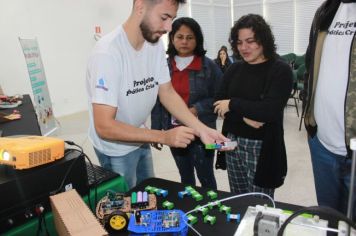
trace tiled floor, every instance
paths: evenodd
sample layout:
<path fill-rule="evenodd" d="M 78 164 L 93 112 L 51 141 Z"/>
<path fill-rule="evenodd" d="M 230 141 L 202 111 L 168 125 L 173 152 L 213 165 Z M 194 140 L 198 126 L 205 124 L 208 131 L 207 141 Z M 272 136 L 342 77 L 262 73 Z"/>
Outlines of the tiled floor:
<path fill-rule="evenodd" d="M 306 138 L 307 136 L 304 127 L 299 132 L 299 119 L 297 116 L 295 107 L 288 106 L 285 110 L 285 138 L 287 150 L 288 162 L 288 173 L 284 185 L 276 190 L 275 199 L 278 201 L 307 206 L 316 205 L 316 201 L 313 177 L 311 166 L 310 156 Z M 91 159 L 94 163 L 98 163 L 96 156 L 90 143 L 87 138 L 88 116 L 88 112 L 83 112 L 72 115 L 58 118 L 61 127 L 57 134 L 60 138 L 73 141 L 82 146 L 85 152 Z M 179 182 L 180 178 L 177 168 L 168 148 L 164 147 L 161 151 L 153 150 L 154 165 L 156 177 L 163 178 Z M 218 184 L 218 189 L 221 190 L 229 191 L 227 172 L 220 170 L 214 170 Z M 218 127 L 221 128 L 222 121 L 218 119 Z M 292 99 L 288 102 L 292 103 Z"/>

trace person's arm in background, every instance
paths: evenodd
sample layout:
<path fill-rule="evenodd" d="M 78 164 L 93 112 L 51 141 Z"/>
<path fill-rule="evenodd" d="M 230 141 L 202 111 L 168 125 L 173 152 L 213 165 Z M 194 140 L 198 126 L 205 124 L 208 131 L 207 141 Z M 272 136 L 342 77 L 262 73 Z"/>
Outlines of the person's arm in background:
<path fill-rule="evenodd" d="M 160 101 L 167 110 L 175 117 L 181 122 L 187 126 L 193 129 L 195 134 L 201 139 L 203 143 L 207 144 L 224 142 L 229 140 L 216 130 L 210 128 L 205 125 L 201 122 L 191 113 L 181 97 L 177 94 L 172 85 L 171 82 L 166 82 L 168 83 L 161 84 L 159 88 L 159 95 Z"/>

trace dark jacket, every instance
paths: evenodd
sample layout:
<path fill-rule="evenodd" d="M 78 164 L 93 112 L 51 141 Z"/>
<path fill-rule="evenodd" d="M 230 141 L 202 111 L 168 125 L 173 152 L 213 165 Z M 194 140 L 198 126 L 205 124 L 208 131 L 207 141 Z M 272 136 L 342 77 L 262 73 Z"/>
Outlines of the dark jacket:
<path fill-rule="evenodd" d="M 323 44 L 329 27 L 333 20 L 341 1 L 339 0 L 327 0 L 319 7 L 315 14 L 310 32 L 309 43 L 306 54 L 305 63 L 306 68 L 305 81 L 305 97 L 303 100 L 304 111 L 303 111 L 306 130 L 311 137 L 315 137 L 317 130 L 317 126 L 314 115 L 314 102 L 316 87 L 319 71 Z M 345 95 L 345 115 L 344 113 L 345 121 L 345 144 L 351 157 L 351 153 L 349 147 L 349 142 L 351 138 L 356 136 L 356 89 L 356 32 L 354 35 L 350 50 L 350 62 L 349 69 L 350 71 L 348 81 L 347 91 Z"/>
<path fill-rule="evenodd" d="M 219 87 L 221 82 L 222 73 L 216 64 L 210 59 L 204 56 L 202 58 L 202 70 L 198 71 L 192 70 L 189 73 L 189 84 L 190 90 L 188 107 L 195 107 L 197 111 L 199 120 L 208 126 L 215 129 L 216 127 L 216 120 L 217 116 L 214 112 L 213 104 L 216 91 Z M 158 99 L 152 111 L 151 116 L 151 128 L 159 130 L 166 130 L 171 128 L 171 116 L 168 111 L 164 108 Z M 170 62 L 168 58 L 168 63 L 171 76 L 172 77 L 173 70 Z"/>
<path fill-rule="evenodd" d="M 287 171 L 287 166 L 286 151 L 284 141 L 283 118 L 283 111 L 291 92 L 293 83 L 292 72 L 289 66 L 284 62 L 280 60 L 275 60 L 268 71 L 266 81 L 260 96 L 260 101 L 252 101 L 239 98 L 228 98 L 226 92 L 219 92 L 216 100 L 226 99 L 230 99 L 230 109 L 237 119 L 245 117 L 265 123 L 263 127 L 264 131 L 263 141 L 259 160 L 257 166 L 254 182 L 258 186 L 266 188 L 276 188 L 283 184 Z M 224 75 L 222 90 L 226 90 L 231 71 L 234 74 L 239 73 L 239 68 L 244 62 L 238 62 L 231 65 L 229 69 Z M 280 74 L 283 76 L 275 76 Z"/>

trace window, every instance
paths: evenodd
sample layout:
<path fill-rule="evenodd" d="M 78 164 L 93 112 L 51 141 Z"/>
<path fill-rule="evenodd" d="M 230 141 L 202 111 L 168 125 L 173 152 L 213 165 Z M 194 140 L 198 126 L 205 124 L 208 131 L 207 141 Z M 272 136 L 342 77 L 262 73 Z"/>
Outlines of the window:
<path fill-rule="evenodd" d="M 264 15 L 265 20 L 269 23 L 272 29 L 277 47 L 277 52 L 280 54 L 284 54 L 295 51 L 294 50 L 294 1 L 292 0 L 265 0 L 264 7 L 265 17 Z"/>
<path fill-rule="evenodd" d="M 309 34 L 313 18 L 316 11 L 323 1 L 321 0 L 296 0 L 295 15 L 295 37 L 294 52 L 297 54 L 304 54 L 307 48 L 309 41 Z"/>
<path fill-rule="evenodd" d="M 232 24 L 242 16 L 250 13 L 261 14 L 270 25 L 274 34 L 277 46 L 277 53 L 282 54 L 293 52 L 300 54 L 304 54 L 308 44 L 309 32 L 314 14 L 316 10 L 324 0 L 190 0 L 187 4 L 183 4 L 177 16 L 189 16 L 195 19 L 200 25 L 204 35 L 205 47 L 207 50 L 207 56 L 211 58 L 215 58 L 221 45 L 225 45 L 229 48 L 228 38 Z"/>
<path fill-rule="evenodd" d="M 213 59 L 217 57 L 217 52 L 223 44 L 229 48 L 228 39 L 232 20 L 231 11 L 230 0 L 212 0 L 208 1 L 196 0 L 191 0 L 191 17 L 195 19 L 200 25 L 202 29 L 204 36 L 205 48 L 207 51 L 207 56 Z"/>
<path fill-rule="evenodd" d="M 253 1 L 247 0 L 241 0 L 237 1 L 235 0 L 234 3 L 233 7 L 234 21 L 238 20 L 241 16 L 251 13 L 256 14 L 263 15 L 263 4 L 262 0 Z"/>

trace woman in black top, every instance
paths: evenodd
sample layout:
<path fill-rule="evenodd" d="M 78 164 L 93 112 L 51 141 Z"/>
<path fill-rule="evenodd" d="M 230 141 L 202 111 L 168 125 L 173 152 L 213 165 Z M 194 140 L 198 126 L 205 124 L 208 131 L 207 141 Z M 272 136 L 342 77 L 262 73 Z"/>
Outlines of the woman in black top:
<path fill-rule="evenodd" d="M 239 193 L 254 192 L 263 192 L 273 197 L 275 188 L 282 185 L 287 171 L 286 156 L 283 133 L 283 111 L 292 89 L 292 72 L 289 65 L 278 59 L 273 35 L 269 26 L 261 16 L 250 14 L 242 17 L 237 21 L 231 30 L 230 37 L 231 48 L 244 60 L 231 65 L 223 76 L 223 82 L 214 104 L 216 113 L 224 119 L 224 124 L 228 133 L 228 137 L 233 141 L 237 141 L 238 145 L 235 150 L 226 152 L 226 161 L 231 192 Z"/>

